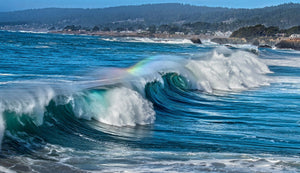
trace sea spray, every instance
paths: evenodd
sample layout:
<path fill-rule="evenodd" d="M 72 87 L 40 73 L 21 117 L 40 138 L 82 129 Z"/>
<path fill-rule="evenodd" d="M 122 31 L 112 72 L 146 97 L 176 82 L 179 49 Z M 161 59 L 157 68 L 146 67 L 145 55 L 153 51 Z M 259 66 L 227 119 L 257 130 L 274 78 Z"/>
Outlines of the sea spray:
<path fill-rule="evenodd" d="M 226 48 L 219 48 L 199 59 L 194 59 L 189 61 L 185 68 L 189 69 L 193 73 L 197 80 L 195 84 L 198 89 L 203 90 L 210 93 L 216 90 L 228 91 L 243 90 L 250 88 L 257 87 L 269 84 L 268 78 L 264 75 L 271 72 L 265 64 L 254 54 L 243 51 L 233 51 Z"/>

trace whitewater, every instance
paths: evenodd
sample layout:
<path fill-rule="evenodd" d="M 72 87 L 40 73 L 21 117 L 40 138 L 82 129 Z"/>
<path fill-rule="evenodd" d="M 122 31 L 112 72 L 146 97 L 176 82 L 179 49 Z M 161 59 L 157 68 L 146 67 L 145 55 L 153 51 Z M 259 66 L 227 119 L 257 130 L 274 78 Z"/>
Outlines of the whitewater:
<path fill-rule="evenodd" d="M 268 49 L 242 45 L 227 47 L 206 41 L 201 45 L 192 44 L 189 40 L 179 39 L 105 38 L 101 37 L 0 31 L 0 139 L 1 143 L 0 168 L 1 172 L 139 172 L 300 172 L 300 76 L 299 51 Z"/>

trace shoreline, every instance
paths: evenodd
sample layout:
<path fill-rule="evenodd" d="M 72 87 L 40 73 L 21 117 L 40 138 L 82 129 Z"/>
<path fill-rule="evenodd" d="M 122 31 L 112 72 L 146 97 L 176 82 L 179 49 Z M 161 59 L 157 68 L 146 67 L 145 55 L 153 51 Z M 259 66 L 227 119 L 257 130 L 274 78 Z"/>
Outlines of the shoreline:
<path fill-rule="evenodd" d="M 81 35 L 97 36 L 116 37 L 127 37 L 146 38 L 150 38 L 173 39 L 190 39 L 197 38 L 205 40 L 211 39 L 216 37 L 215 36 L 205 35 L 206 34 L 194 35 L 186 35 L 176 34 L 156 33 L 152 33 L 154 34 L 149 33 L 129 32 L 124 32 L 104 31 L 93 32 L 81 31 L 50 31 L 47 33 L 58 34 L 62 34 Z"/>
<path fill-rule="evenodd" d="M 217 44 L 224 45 L 230 45 L 228 44 L 235 45 L 239 44 L 241 45 L 245 44 L 257 46 L 263 48 L 270 48 L 287 49 L 300 50 L 300 38 L 278 37 L 260 37 L 254 38 L 248 39 L 250 38 L 227 37 L 215 36 L 202 34 L 198 35 L 188 35 L 178 34 L 156 33 L 151 34 L 144 32 L 141 33 L 137 32 L 127 32 L 105 31 L 90 32 L 88 31 L 45 31 L 41 32 L 35 31 L 26 31 L 2 30 L 0 31 L 17 32 L 22 32 L 48 34 L 76 35 L 111 37 L 118 37 L 120 38 L 125 37 L 138 38 L 161 39 L 185 39 L 189 40 L 194 44 L 202 44 L 202 40 L 208 40 Z"/>
<path fill-rule="evenodd" d="M 278 37 L 264 37 L 248 38 L 228 37 L 224 37 L 208 35 L 203 34 L 199 35 L 181 35 L 177 34 L 155 33 L 151 34 L 149 33 L 127 32 L 123 32 L 106 31 L 108 32 L 102 31 L 95 32 L 79 31 L 49 31 L 49 33 L 60 34 L 86 35 L 94 36 L 117 37 L 124 37 L 143 38 L 147 38 L 154 39 L 152 38 L 165 39 L 186 39 L 190 40 L 193 44 L 202 44 L 202 40 L 210 40 L 210 41 L 221 45 L 234 44 L 247 44 L 257 46 L 261 48 L 271 48 L 275 47 L 279 49 L 287 49 L 300 50 L 300 38 Z"/>
<path fill-rule="evenodd" d="M 257 46 L 263 48 L 270 48 L 275 47 L 281 49 L 289 49 L 300 50 L 300 38 L 278 37 L 265 37 L 249 38 L 227 37 L 215 36 L 202 34 L 200 35 L 181 35 L 177 34 L 157 33 L 152 33 L 154 34 L 149 33 L 127 32 L 102 31 L 95 32 L 81 31 L 50 31 L 47 33 L 61 34 L 84 35 L 94 36 L 115 37 L 124 37 L 143 38 L 147 38 L 154 39 L 152 38 L 165 39 L 186 39 L 190 40 L 193 44 L 202 44 L 202 40 L 210 40 L 210 41 L 221 45 L 232 44 L 247 44 Z"/>

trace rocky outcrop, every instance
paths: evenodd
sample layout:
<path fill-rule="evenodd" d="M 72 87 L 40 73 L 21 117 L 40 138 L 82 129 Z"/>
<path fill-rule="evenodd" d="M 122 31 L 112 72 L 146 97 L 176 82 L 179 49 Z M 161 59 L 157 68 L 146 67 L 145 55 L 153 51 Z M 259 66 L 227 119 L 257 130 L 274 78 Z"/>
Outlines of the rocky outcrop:
<path fill-rule="evenodd" d="M 261 45 L 260 44 L 259 40 L 258 39 L 254 39 L 256 40 L 253 40 L 252 45 L 257 46 Z"/>
<path fill-rule="evenodd" d="M 280 38 L 270 37 L 258 37 L 251 41 L 250 39 L 249 42 L 249 43 L 253 43 L 251 44 L 259 47 L 262 48 L 270 48 L 274 47 L 276 43 L 280 42 L 283 38 L 279 37 Z"/>
<path fill-rule="evenodd" d="M 272 48 L 272 46 L 265 44 L 263 45 L 259 45 L 258 48 Z"/>
<path fill-rule="evenodd" d="M 278 48 L 287 48 L 291 49 L 300 50 L 300 38 L 288 39 L 290 38 L 282 37 L 260 37 L 252 39 L 238 38 L 231 37 L 229 38 L 215 38 L 211 39 L 211 41 L 216 43 L 230 46 L 230 44 L 251 44 L 259 47 L 260 48 L 271 48 L 275 46 Z"/>
<path fill-rule="evenodd" d="M 281 40 L 278 44 L 274 45 L 278 48 L 291 49 L 300 50 L 300 38 L 296 38 L 295 39 L 291 39 Z"/>
<path fill-rule="evenodd" d="M 202 44 L 201 40 L 198 38 L 192 38 L 190 39 L 193 43 L 198 44 Z"/>

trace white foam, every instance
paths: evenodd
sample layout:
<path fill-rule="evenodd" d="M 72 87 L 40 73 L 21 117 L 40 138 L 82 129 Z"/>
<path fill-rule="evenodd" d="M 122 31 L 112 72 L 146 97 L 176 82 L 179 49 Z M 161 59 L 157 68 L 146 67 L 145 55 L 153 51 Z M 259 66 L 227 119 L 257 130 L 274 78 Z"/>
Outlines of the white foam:
<path fill-rule="evenodd" d="M 48 32 L 46 31 L 32 31 L 24 30 L 20 30 L 15 32 L 26 33 L 40 34 L 48 34 Z"/>
<path fill-rule="evenodd" d="M 0 73 L 0 76 L 13 76 L 15 74 L 4 73 Z"/>
<path fill-rule="evenodd" d="M 258 47 L 250 44 L 227 44 L 233 47 L 239 48 L 242 49 L 250 50 L 254 50 L 258 51 Z"/>
<path fill-rule="evenodd" d="M 24 77 L 22 76 L 29 77 L 42 77 L 53 78 L 51 77 L 55 78 L 53 77 L 58 78 L 64 78 L 68 77 L 75 78 L 82 78 L 81 76 L 77 76 L 63 75 L 51 75 L 35 74 L 20 74 L 4 73 L 0 73 L 0 76 L 17 76 Z"/>
<path fill-rule="evenodd" d="M 234 51 L 224 48 L 220 48 L 222 49 L 217 49 L 203 58 L 198 60 L 190 60 L 186 66 L 194 75 L 196 79 L 196 83 L 195 84 L 198 89 L 203 90 L 210 93 L 215 90 L 232 91 L 238 90 L 242 90 L 269 84 L 268 79 L 264 74 L 271 72 L 266 65 L 262 61 L 258 59 L 256 55 L 243 51 Z"/>
<path fill-rule="evenodd" d="M 118 41 L 118 39 L 116 38 L 101 38 L 101 40 L 114 42 L 114 41 Z"/>
<path fill-rule="evenodd" d="M 46 49 L 51 47 L 44 45 L 39 45 L 41 46 L 36 46 L 33 48 L 42 49 Z"/>
<path fill-rule="evenodd" d="M 278 66 L 293 67 L 299 68 L 300 66 L 300 59 L 299 57 L 289 58 L 285 57 L 287 58 L 275 59 L 276 58 L 270 59 L 266 59 L 262 60 L 268 65 L 271 66 Z"/>
<path fill-rule="evenodd" d="M 103 93 L 96 92 L 94 93 L 89 93 L 86 95 L 81 95 L 79 99 L 73 99 L 73 107 L 75 114 L 78 118 L 90 119 L 92 118 L 106 124 L 118 126 L 134 126 L 138 124 L 144 125 L 153 123 L 155 119 L 155 113 L 153 109 L 152 103 L 143 98 L 139 93 L 133 90 L 123 87 L 108 90 Z"/>
<path fill-rule="evenodd" d="M 0 166 L 0 171 L 6 173 L 17 173 L 15 171 L 8 169 L 4 167 Z"/>
<path fill-rule="evenodd" d="M 293 156 L 287 157 L 268 154 L 257 154 L 235 153 L 191 152 L 180 152 L 150 151 L 128 151 L 128 149 L 121 146 L 113 148 L 109 151 L 105 150 L 106 153 L 109 152 L 108 159 L 117 158 L 124 161 L 121 163 L 114 162 L 110 163 L 105 162 L 105 163 L 101 165 L 105 165 L 104 169 L 101 170 L 105 172 L 279 172 L 299 172 L 299 156 Z M 130 157 L 130 162 L 125 161 Z M 80 158 L 76 159 L 80 161 Z M 102 159 L 106 160 L 107 158 Z"/>

